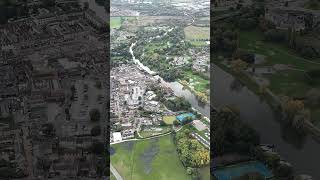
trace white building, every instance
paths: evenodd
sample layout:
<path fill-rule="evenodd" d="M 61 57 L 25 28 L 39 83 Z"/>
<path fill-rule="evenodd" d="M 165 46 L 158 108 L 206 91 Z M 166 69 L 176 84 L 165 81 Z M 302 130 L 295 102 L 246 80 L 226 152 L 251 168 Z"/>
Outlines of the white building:
<path fill-rule="evenodd" d="M 114 133 L 113 134 L 113 142 L 118 142 L 122 141 L 122 136 L 121 132 L 116 132 Z"/>

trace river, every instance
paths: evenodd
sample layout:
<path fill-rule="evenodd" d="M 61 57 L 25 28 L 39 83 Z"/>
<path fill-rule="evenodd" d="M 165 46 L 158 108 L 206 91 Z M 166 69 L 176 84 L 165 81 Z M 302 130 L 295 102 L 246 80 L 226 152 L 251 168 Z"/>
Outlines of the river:
<path fill-rule="evenodd" d="M 157 75 L 156 78 L 161 80 L 161 83 L 167 87 L 170 87 L 173 91 L 176 96 L 182 96 L 190 103 L 192 107 L 198 111 L 206 117 L 210 117 L 210 108 L 208 104 L 204 104 L 199 102 L 197 98 L 192 92 L 185 88 L 184 87 L 183 85 L 178 82 L 167 82 Z M 135 45 L 137 43 L 134 43 L 130 46 L 129 51 L 131 53 L 134 64 L 135 63 L 151 75 L 154 74 L 156 73 L 146 66 L 143 65 L 139 60 L 135 58 L 134 53 L 132 49 Z"/>
<path fill-rule="evenodd" d="M 298 173 L 307 174 L 311 175 L 315 180 L 320 179 L 319 161 L 318 154 L 320 151 L 320 145 L 311 138 L 307 137 L 299 139 L 287 128 L 283 127 L 276 119 L 276 117 L 271 108 L 256 95 L 245 87 L 235 81 L 233 77 L 215 66 L 214 76 L 211 82 L 215 83 L 212 94 L 214 101 L 212 106 L 219 107 L 226 105 L 236 105 L 240 112 L 241 119 L 248 122 L 250 124 L 260 133 L 262 143 L 275 144 L 277 150 L 281 155 L 282 157 L 293 165 Z M 209 118 L 210 112 L 208 104 L 203 107 L 199 105 L 195 96 L 189 91 L 183 88 L 181 84 L 177 82 L 170 82 L 161 81 L 171 87 L 178 96 L 183 96 L 191 103 L 193 107 Z M 96 12 L 99 17 L 104 18 L 108 17 L 103 7 L 96 4 L 94 0 L 79 0 L 82 2 L 89 2 L 89 7 Z"/>
<path fill-rule="evenodd" d="M 299 174 L 309 174 L 316 180 L 320 179 L 320 173 L 318 152 L 320 152 L 320 144 L 310 137 L 301 138 L 289 129 L 281 125 L 277 119 L 275 114 L 271 108 L 256 95 L 245 87 L 241 85 L 241 83 L 235 80 L 232 76 L 216 66 L 214 66 L 214 74 L 212 82 L 214 82 L 213 91 L 212 95 L 214 100 L 213 106 L 220 107 L 227 105 L 234 105 L 240 110 L 240 118 L 254 127 L 260 134 L 262 143 L 269 144 L 273 144 L 276 146 L 276 150 L 280 153 L 281 157 L 291 163 L 295 169 Z"/>

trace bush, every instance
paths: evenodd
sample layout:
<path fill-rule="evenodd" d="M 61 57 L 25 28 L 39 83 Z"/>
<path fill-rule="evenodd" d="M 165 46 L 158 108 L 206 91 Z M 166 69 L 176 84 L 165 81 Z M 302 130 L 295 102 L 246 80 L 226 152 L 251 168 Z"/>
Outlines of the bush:
<path fill-rule="evenodd" d="M 91 129 L 91 135 L 94 136 L 99 136 L 101 133 L 101 129 L 99 125 L 96 126 Z"/>
<path fill-rule="evenodd" d="M 286 40 L 286 34 L 284 32 L 274 29 L 273 29 L 266 31 L 264 34 L 265 40 L 273 42 L 282 42 Z"/>
<path fill-rule="evenodd" d="M 92 109 L 89 114 L 90 114 L 90 117 L 91 121 L 96 122 L 100 120 L 100 111 L 97 109 Z"/>
<path fill-rule="evenodd" d="M 241 18 L 238 22 L 238 27 L 242 30 L 249 30 L 255 28 L 257 25 L 257 21 L 255 19 L 251 18 Z"/>
<path fill-rule="evenodd" d="M 92 153 L 96 154 L 99 155 L 97 154 L 102 154 L 104 152 L 105 148 L 104 144 L 101 142 L 94 142 L 91 147 L 91 149 Z"/>

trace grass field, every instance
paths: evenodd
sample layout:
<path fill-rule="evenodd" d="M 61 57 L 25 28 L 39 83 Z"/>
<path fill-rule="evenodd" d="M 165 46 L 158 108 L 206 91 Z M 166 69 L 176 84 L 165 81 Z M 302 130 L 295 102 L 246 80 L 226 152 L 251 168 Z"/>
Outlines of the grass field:
<path fill-rule="evenodd" d="M 186 26 L 184 30 L 186 40 L 188 40 L 191 44 L 192 45 L 198 47 L 205 46 L 209 46 L 206 42 L 206 40 L 209 40 L 210 36 L 210 28 L 208 27 L 204 27 L 190 26 Z"/>
<path fill-rule="evenodd" d="M 174 120 L 176 120 L 176 116 L 163 116 L 163 120 L 166 124 L 170 125 L 173 124 Z"/>
<path fill-rule="evenodd" d="M 115 150 L 115 154 L 111 156 L 111 163 L 117 170 L 125 180 L 174 180 L 178 179 L 185 180 L 190 180 L 191 178 L 186 174 L 186 170 L 182 165 L 177 155 L 175 147 L 173 143 L 170 135 L 155 139 L 147 140 L 136 142 L 130 142 L 113 145 L 112 146 Z"/>
<path fill-rule="evenodd" d="M 130 22 L 131 21 L 135 20 L 137 18 L 135 17 L 110 17 L 110 28 L 117 29 L 119 29 L 121 26 L 123 21 L 126 20 Z"/>
<path fill-rule="evenodd" d="M 267 61 L 262 65 L 268 65 L 283 64 L 290 65 L 291 67 L 306 71 L 320 68 L 320 64 L 315 64 L 320 62 L 319 60 L 312 60 L 317 63 L 312 63 L 310 59 L 306 59 L 297 55 L 294 51 L 283 45 L 279 44 L 263 42 L 263 37 L 261 33 L 254 31 L 249 32 L 241 32 L 240 37 L 240 47 L 254 53 L 265 55 Z M 303 72 L 295 70 L 286 70 L 274 74 L 268 77 L 270 81 L 270 89 L 278 94 L 285 94 L 293 96 L 303 96 L 310 87 L 307 83 Z"/>
<path fill-rule="evenodd" d="M 167 133 L 171 131 L 171 126 L 162 126 L 161 128 L 163 129 L 160 131 L 148 131 L 142 130 L 140 133 L 139 131 L 140 136 L 142 136 L 144 138 L 156 135 L 161 134 Z"/>
<path fill-rule="evenodd" d="M 111 17 L 110 20 L 110 28 L 117 29 L 121 27 L 121 17 Z"/>
<path fill-rule="evenodd" d="M 110 180 L 116 180 L 115 176 L 111 173 L 110 178 Z"/>
<path fill-rule="evenodd" d="M 209 88 L 209 80 L 205 79 L 202 77 L 196 74 L 195 74 L 191 71 L 185 71 L 184 75 L 184 79 L 189 79 L 188 86 L 192 89 L 193 89 L 197 92 L 199 92 L 206 93 L 206 92 Z"/>
<path fill-rule="evenodd" d="M 189 26 L 185 27 L 184 31 L 186 39 L 189 40 L 205 39 L 209 39 L 210 37 L 210 28 L 208 27 L 200 27 L 192 26 Z"/>
<path fill-rule="evenodd" d="M 204 166 L 206 167 L 199 168 L 199 172 L 200 174 L 201 180 L 210 180 L 210 166 Z"/>
<path fill-rule="evenodd" d="M 320 88 L 320 84 L 316 85 L 311 85 L 307 83 L 305 76 L 303 71 L 307 71 L 316 69 L 320 69 L 320 59 L 307 59 L 300 56 L 293 50 L 282 44 L 277 44 L 263 41 L 263 36 L 261 32 L 255 31 L 251 31 L 247 32 L 240 32 L 240 39 L 239 44 L 240 48 L 245 49 L 253 53 L 265 55 L 267 61 L 261 65 L 266 65 L 271 66 L 277 64 L 284 64 L 299 70 L 288 70 L 278 71 L 271 75 L 263 76 L 268 79 L 270 84 L 269 87 L 271 91 L 278 95 L 286 95 L 292 97 L 297 97 L 301 98 L 312 88 Z M 312 121 L 320 127 L 320 109 L 319 107 L 306 107 L 311 109 L 311 117 Z"/>

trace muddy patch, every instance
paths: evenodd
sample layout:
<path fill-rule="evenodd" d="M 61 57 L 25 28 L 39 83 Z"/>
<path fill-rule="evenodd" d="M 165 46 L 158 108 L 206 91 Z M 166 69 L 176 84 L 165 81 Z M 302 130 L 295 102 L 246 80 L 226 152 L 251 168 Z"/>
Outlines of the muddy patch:
<path fill-rule="evenodd" d="M 149 174 L 151 173 L 152 169 L 152 162 L 154 158 L 155 158 L 159 151 L 158 139 L 152 139 L 151 142 L 150 146 L 140 155 L 140 159 L 143 165 L 144 173 Z"/>
<path fill-rule="evenodd" d="M 133 150 L 135 143 L 136 142 L 130 141 L 129 142 L 123 143 L 121 144 L 122 148 L 126 150 L 127 151 L 131 152 Z"/>

